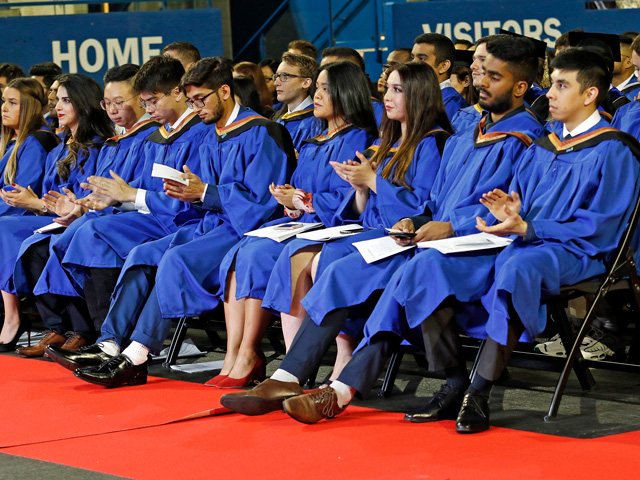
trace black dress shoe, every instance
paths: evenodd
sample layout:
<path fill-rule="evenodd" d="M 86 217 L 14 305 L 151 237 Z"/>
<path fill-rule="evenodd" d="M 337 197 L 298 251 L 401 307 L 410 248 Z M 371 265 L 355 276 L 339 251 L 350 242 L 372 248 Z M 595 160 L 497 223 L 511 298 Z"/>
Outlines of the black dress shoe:
<path fill-rule="evenodd" d="M 45 350 L 44 356 L 48 357 L 55 362 L 68 369 L 74 371 L 78 368 L 99 366 L 112 357 L 101 350 L 99 344 L 95 344 L 82 347 L 76 351 L 65 350 L 60 346 L 49 345 Z"/>
<path fill-rule="evenodd" d="M 456 421 L 456 431 L 459 433 L 476 433 L 488 430 L 490 428 L 489 419 L 489 407 L 487 397 L 476 393 L 466 393 L 463 400 L 462 406 Z"/>
<path fill-rule="evenodd" d="M 424 423 L 442 420 L 455 420 L 461 407 L 464 395 L 464 391 L 452 388 L 448 384 L 444 384 L 431 400 L 426 406 L 406 414 L 404 420 L 416 423 Z"/>
<path fill-rule="evenodd" d="M 74 371 L 75 376 L 87 382 L 109 388 L 115 388 L 126 384 L 133 385 L 147 384 L 147 373 L 149 360 L 140 365 L 133 365 L 127 356 L 121 354 L 111 358 L 97 367 L 93 367 L 79 368 Z"/>

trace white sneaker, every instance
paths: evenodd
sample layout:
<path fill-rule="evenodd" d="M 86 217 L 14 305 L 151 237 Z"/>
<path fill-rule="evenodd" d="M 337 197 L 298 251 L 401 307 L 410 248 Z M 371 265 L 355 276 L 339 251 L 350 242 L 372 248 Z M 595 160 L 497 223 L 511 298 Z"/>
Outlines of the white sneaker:
<path fill-rule="evenodd" d="M 542 343 L 535 345 L 534 350 L 535 352 L 540 353 L 551 356 L 560 357 L 566 357 L 566 350 L 561 339 L 558 333 L 547 342 Z"/>
<path fill-rule="evenodd" d="M 615 352 L 606 345 L 599 341 L 589 336 L 586 336 L 581 347 L 581 353 L 584 359 L 591 360 L 604 360 L 608 356 L 613 356 Z"/>

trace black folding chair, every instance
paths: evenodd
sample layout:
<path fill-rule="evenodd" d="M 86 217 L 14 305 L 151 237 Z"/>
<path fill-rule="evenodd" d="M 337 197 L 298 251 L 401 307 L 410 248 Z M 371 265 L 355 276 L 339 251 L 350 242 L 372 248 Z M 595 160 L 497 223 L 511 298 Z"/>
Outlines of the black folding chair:
<path fill-rule="evenodd" d="M 562 341 L 565 346 L 571 346 L 556 386 L 548 413 L 545 417 L 545 421 L 550 421 L 556 417 L 561 399 L 567 383 L 570 372 L 574 369 L 582 387 L 588 389 L 594 386 L 595 382 L 590 372 L 585 366 L 589 362 L 584 360 L 580 352 L 580 347 L 584 338 L 589 331 L 594 320 L 597 307 L 606 294 L 614 290 L 631 289 L 637 309 L 640 313 L 640 283 L 636 269 L 631 243 L 635 233 L 640 215 L 640 196 L 639 196 L 622 238 L 614 254 L 612 262 L 604 277 L 590 280 L 562 288 L 560 295 L 551 299 L 546 302 L 548 306 L 552 320 L 557 324 Z M 572 330 L 565 312 L 564 307 L 566 301 L 587 295 L 594 295 L 581 326 L 576 335 L 572 335 Z M 640 322 L 636 321 L 635 330 L 631 348 L 626 360 L 638 364 L 638 341 L 640 341 Z"/>

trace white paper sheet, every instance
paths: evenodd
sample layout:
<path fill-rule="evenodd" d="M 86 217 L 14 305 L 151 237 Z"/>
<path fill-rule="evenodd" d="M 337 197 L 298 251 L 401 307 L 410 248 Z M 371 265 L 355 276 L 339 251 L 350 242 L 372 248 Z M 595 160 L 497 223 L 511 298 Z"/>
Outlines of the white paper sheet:
<path fill-rule="evenodd" d="M 352 224 L 335 227 L 333 227 L 304 233 L 297 234 L 297 238 L 315 241 L 320 241 L 324 242 L 344 237 L 350 236 L 363 231 L 362 226 L 357 224 Z"/>
<path fill-rule="evenodd" d="M 357 248 L 365 261 L 369 264 L 374 262 L 397 254 L 403 251 L 415 248 L 415 245 L 407 246 L 399 246 L 390 236 L 387 236 L 354 243 L 353 245 Z"/>
<path fill-rule="evenodd" d="M 279 243 L 295 236 L 300 233 L 311 230 L 322 228 L 325 224 L 319 223 L 288 222 L 282 224 L 265 227 L 247 233 L 244 235 L 271 239 Z"/>
<path fill-rule="evenodd" d="M 152 170 L 152 177 L 162 178 L 169 179 L 174 181 L 185 185 L 189 185 L 189 180 L 181 177 L 183 173 L 173 168 L 163 164 L 154 163 Z"/>
<path fill-rule="evenodd" d="M 507 237 L 500 237 L 490 234 L 482 232 L 482 233 L 475 234 L 459 237 L 453 237 L 441 240 L 421 242 L 417 244 L 418 248 L 433 248 L 444 254 L 465 252 L 496 248 L 503 248 L 510 244 L 513 240 Z"/>
<path fill-rule="evenodd" d="M 52 223 L 35 230 L 34 229 L 34 233 L 46 233 L 57 230 L 62 230 L 67 228 L 57 223 L 53 222 Z"/>

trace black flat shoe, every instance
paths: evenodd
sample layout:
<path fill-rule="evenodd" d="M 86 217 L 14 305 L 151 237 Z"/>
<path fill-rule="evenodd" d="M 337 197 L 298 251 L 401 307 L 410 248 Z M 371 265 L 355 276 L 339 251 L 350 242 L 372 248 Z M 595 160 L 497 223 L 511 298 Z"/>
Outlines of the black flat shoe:
<path fill-rule="evenodd" d="M 424 423 L 445 420 L 455 420 L 461 407 L 464 395 L 464 391 L 451 388 L 451 387 L 445 383 L 429 402 L 426 406 L 406 414 L 404 420 L 416 423 Z"/>
<path fill-rule="evenodd" d="M 126 384 L 131 385 L 141 385 L 147 383 L 147 375 L 149 360 L 140 365 L 133 365 L 127 356 L 121 354 L 111 358 L 97 367 L 93 367 L 79 368 L 74 371 L 75 376 L 87 382 L 109 388 L 115 388 Z"/>
<path fill-rule="evenodd" d="M 93 344 L 81 348 L 76 351 L 63 350 L 63 347 L 50 345 L 46 347 L 44 355 L 65 368 L 74 371 L 78 368 L 99 366 L 108 360 L 112 357 L 101 350 L 99 344 Z"/>
<path fill-rule="evenodd" d="M 482 395 L 475 393 L 466 393 L 464 397 L 460 411 L 456 421 L 456 431 L 459 433 L 476 433 L 488 430 L 490 428 L 489 419 L 489 409 L 488 400 Z"/>

